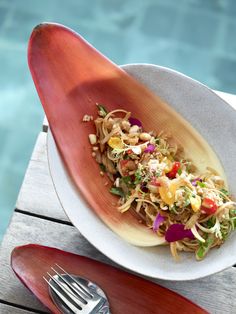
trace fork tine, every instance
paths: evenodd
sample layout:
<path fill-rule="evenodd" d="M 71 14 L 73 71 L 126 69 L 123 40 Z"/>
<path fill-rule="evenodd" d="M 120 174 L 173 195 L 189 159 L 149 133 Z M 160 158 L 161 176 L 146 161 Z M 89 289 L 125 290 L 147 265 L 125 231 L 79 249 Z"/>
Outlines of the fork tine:
<path fill-rule="evenodd" d="M 76 314 L 79 313 L 79 310 L 82 310 L 82 306 L 81 308 L 78 304 L 78 307 L 75 306 L 53 285 L 44 277 L 43 278 L 48 284 L 55 293 L 63 302 L 72 312 Z"/>
<path fill-rule="evenodd" d="M 47 272 L 48 275 L 58 286 L 71 300 L 77 304 L 82 308 L 83 308 L 83 306 L 87 304 L 87 301 L 85 300 L 81 297 L 79 298 L 76 296 L 74 294 L 69 287 L 66 286 L 66 284 L 63 284 L 60 282 L 53 276 L 49 273 Z"/>
<path fill-rule="evenodd" d="M 83 285 L 75 279 L 68 273 L 59 265 L 56 263 L 55 265 L 60 269 L 67 275 L 69 276 L 72 281 L 78 285 L 80 289 L 83 289 L 81 290 L 85 292 L 83 293 L 85 293 L 91 298 L 93 298 L 93 296 L 87 288 L 87 287 Z"/>
<path fill-rule="evenodd" d="M 84 302 L 88 297 L 86 293 L 85 293 L 84 289 L 79 288 L 81 287 L 76 287 L 76 288 L 64 277 L 59 273 L 52 267 L 50 268 L 60 277 L 62 281 L 66 283 L 66 285 L 68 285 L 71 289 L 73 293 L 76 297 L 78 294 L 80 298 L 83 298 Z M 89 296 L 90 298 L 90 295 Z"/>

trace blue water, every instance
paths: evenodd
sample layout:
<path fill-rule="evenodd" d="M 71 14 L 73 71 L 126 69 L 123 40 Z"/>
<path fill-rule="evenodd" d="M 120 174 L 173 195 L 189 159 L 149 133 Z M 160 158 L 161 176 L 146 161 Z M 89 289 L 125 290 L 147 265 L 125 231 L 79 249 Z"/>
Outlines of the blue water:
<path fill-rule="evenodd" d="M 32 81 L 28 70 L 26 57 L 27 41 L 34 26 L 43 21 L 51 21 L 64 24 L 76 30 L 108 57 L 118 64 L 138 62 L 153 63 L 173 68 L 186 74 L 208 85 L 212 88 L 236 94 L 236 42 L 235 38 L 236 30 L 236 0 L 147 0 L 143 1 L 133 0 L 69 0 L 65 1 L 49 0 L 0 0 L 0 170 L 0 237 L 4 233 L 12 213 L 23 178 L 37 135 L 40 131 L 43 118 L 43 113 Z"/>

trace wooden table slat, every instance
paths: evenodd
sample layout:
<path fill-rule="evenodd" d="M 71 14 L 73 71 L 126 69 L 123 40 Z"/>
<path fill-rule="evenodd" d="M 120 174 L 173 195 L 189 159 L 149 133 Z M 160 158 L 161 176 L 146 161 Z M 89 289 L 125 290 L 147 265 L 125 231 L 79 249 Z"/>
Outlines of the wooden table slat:
<path fill-rule="evenodd" d="M 39 310 L 45 310 L 32 294 L 25 288 L 14 274 L 9 266 L 10 264 L 10 254 L 14 247 L 25 244 L 34 243 L 46 245 L 66 250 L 90 257 L 110 264 L 110 260 L 107 258 L 90 244 L 74 227 L 26 215 L 19 213 L 14 213 L 9 227 L 5 235 L 0 250 L 0 276 L 1 280 L 0 291 L 0 300 L 9 301 L 16 304 L 25 306 Z"/>
<path fill-rule="evenodd" d="M 20 282 L 15 276 L 9 267 L 10 253 L 15 246 L 26 244 L 30 242 L 51 246 L 66 250 L 71 252 L 90 257 L 108 264 L 118 267 L 95 248 L 73 227 L 18 213 L 13 214 L 12 221 L 4 239 L 0 252 L 1 259 L 0 262 L 0 276 L 1 280 L 0 291 L 0 300 L 11 300 L 14 304 L 23 305 L 38 310 L 46 310 L 36 299 Z M 236 268 L 229 268 L 223 272 L 198 280 L 186 282 L 179 282 L 156 280 L 152 280 L 155 282 L 179 293 L 188 298 L 212 313 L 220 314 L 225 313 L 235 313 L 236 303 L 236 299 L 234 296 L 234 290 L 232 287 L 236 286 Z"/>
<path fill-rule="evenodd" d="M 22 184 L 18 197 L 16 204 L 16 208 L 33 214 L 36 214 L 54 218 L 60 220 L 69 221 L 69 220 L 61 206 L 56 194 L 49 172 L 49 168 L 47 159 L 46 146 L 46 133 L 41 132 L 38 137 L 35 146 L 31 159 Z"/>
<path fill-rule="evenodd" d="M 7 314 L 11 313 L 18 314 L 31 314 L 36 313 L 34 310 L 34 312 L 26 310 L 21 309 L 16 307 L 5 304 L 1 304 L 0 302 L 0 313 L 3 314 Z"/>

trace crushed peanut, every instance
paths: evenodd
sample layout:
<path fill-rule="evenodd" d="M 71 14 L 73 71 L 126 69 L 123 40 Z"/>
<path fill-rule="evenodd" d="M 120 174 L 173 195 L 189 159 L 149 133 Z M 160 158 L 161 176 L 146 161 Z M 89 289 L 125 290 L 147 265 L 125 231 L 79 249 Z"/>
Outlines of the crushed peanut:
<path fill-rule="evenodd" d="M 93 120 L 93 116 L 91 115 L 89 115 L 85 114 L 83 118 L 83 122 L 89 122 Z"/>
<path fill-rule="evenodd" d="M 91 144 L 91 145 L 95 145 L 97 142 L 97 138 L 95 134 L 89 134 L 89 140 Z"/>
<path fill-rule="evenodd" d="M 148 133 L 144 132 L 139 135 L 141 136 L 139 136 L 142 141 L 149 141 L 151 139 L 151 135 Z"/>

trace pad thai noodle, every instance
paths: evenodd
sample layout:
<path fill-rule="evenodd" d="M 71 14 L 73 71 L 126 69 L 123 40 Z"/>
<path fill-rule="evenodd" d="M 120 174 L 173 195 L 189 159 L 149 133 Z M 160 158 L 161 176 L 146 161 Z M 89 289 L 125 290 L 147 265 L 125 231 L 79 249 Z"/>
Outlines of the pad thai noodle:
<path fill-rule="evenodd" d="M 98 115 L 94 120 L 92 116 L 87 116 L 82 120 L 94 122 L 96 129 L 96 134 L 89 134 L 89 140 L 92 146 L 92 155 L 100 165 L 100 175 L 106 174 L 112 182 L 111 193 L 119 196 L 117 210 L 123 213 L 130 211 L 143 223 L 160 237 L 165 237 L 166 242 L 170 247 L 171 253 L 175 260 L 179 259 L 178 251 L 194 252 L 197 260 L 202 260 L 211 248 L 221 246 L 236 226 L 236 203 L 230 197 L 223 180 L 211 167 L 207 168 L 205 173 L 198 173 L 191 161 L 186 159 L 183 148 L 171 143 L 170 139 L 162 133 L 157 134 L 153 131 L 148 132 L 143 129 L 141 121 L 132 117 L 130 112 L 120 109 L 109 112 L 103 105 L 97 105 Z"/>

